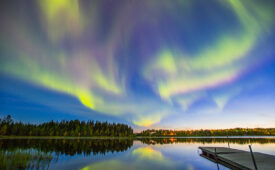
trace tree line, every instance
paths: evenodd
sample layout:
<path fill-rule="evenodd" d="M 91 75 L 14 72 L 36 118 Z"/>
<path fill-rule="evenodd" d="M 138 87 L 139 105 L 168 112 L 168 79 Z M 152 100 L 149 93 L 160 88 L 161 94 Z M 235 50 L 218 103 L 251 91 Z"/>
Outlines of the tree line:
<path fill-rule="evenodd" d="M 158 144 L 164 144 L 183 143 L 187 143 L 210 144 L 221 143 L 240 144 L 275 144 L 275 139 L 273 138 L 244 138 L 240 137 L 228 138 L 224 137 L 220 138 L 214 138 L 210 137 L 196 138 L 197 137 L 191 138 L 182 138 L 167 137 L 163 138 L 139 138 L 135 139 L 138 140 L 146 144 L 153 144 L 151 145 Z"/>
<path fill-rule="evenodd" d="M 231 129 L 227 129 L 207 130 L 202 130 L 204 129 L 198 130 L 157 130 L 151 129 L 145 130 L 138 134 L 136 135 L 141 136 L 188 136 L 274 136 L 275 134 L 275 128 L 235 128 Z"/>
<path fill-rule="evenodd" d="M 95 121 L 84 121 L 74 120 L 68 121 L 64 120 L 59 122 L 52 121 L 40 124 L 33 124 L 27 123 L 27 124 L 20 122 L 14 122 L 10 115 L 0 120 L 0 135 L 5 136 L 12 136 L 10 135 L 19 136 L 68 136 L 81 137 L 104 136 L 120 137 L 127 136 L 133 136 L 133 129 L 129 126 L 125 124 L 117 123 L 112 123 Z"/>

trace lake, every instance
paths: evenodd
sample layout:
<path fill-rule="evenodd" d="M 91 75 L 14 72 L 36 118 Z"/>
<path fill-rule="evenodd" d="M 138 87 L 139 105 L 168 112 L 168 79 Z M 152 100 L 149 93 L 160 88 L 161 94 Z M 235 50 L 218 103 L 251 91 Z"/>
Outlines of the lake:
<path fill-rule="evenodd" d="M 233 137 L 235 138 L 141 138 L 131 139 L 127 138 L 119 139 L 106 139 L 72 138 L 68 139 L 64 138 L 37 138 L 31 139 L 25 138 L 12 138 L 0 139 L 0 169 L 14 169 L 19 168 L 26 169 L 80 169 L 84 170 L 95 169 L 120 169 L 152 169 L 156 170 L 161 169 L 185 169 L 189 170 L 198 169 L 218 169 L 216 164 L 200 156 L 199 146 L 219 146 L 235 148 L 249 151 L 248 145 L 251 144 L 253 151 L 275 155 L 275 137 L 261 138 Z M 219 165 L 219 169 L 227 169 L 225 166 Z"/>

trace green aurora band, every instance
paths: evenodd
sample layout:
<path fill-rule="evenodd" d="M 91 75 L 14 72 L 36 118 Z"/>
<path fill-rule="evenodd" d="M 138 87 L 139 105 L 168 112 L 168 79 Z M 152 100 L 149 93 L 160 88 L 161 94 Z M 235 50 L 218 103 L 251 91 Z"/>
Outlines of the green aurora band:
<path fill-rule="evenodd" d="M 176 45 L 177 42 L 168 43 L 160 30 L 155 29 L 161 27 L 161 19 L 163 10 L 170 14 L 171 19 L 189 29 L 194 34 L 199 34 L 191 30 L 197 26 L 191 17 L 196 9 L 196 1 L 173 1 L 173 3 L 166 1 L 141 1 L 143 10 L 151 16 L 145 19 L 146 14 L 137 16 L 135 12 L 137 7 L 134 3 L 123 1 L 111 17 L 108 31 L 101 35 L 104 25 L 103 16 L 105 12 L 100 1 L 95 1 L 84 7 L 82 1 L 72 0 L 39 0 L 34 3 L 37 7 L 38 19 L 33 23 L 29 18 L 23 22 L 19 19 L 24 17 L 31 18 L 26 14 L 19 17 L 15 15 L 1 16 L 1 19 L 5 18 L 1 34 L 1 49 L 5 49 L 5 56 L 1 58 L 1 73 L 7 74 L 49 89 L 74 96 L 86 107 L 103 114 L 121 117 L 125 115 L 131 115 L 131 120 L 135 125 L 148 127 L 159 122 L 168 115 L 186 111 L 191 104 L 202 97 L 208 96 L 207 89 L 234 82 L 244 72 L 252 67 L 256 63 L 261 61 L 262 57 L 250 55 L 252 51 L 261 44 L 260 39 L 268 38 L 270 30 L 274 27 L 274 11 L 271 4 L 254 1 L 231 0 L 225 1 L 221 0 L 213 1 L 216 5 L 225 10 L 235 19 L 237 24 L 216 33 L 215 38 L 206 44 L 200 44 L 200 48 L 194 52 L 190 52 Z M 142 25 L 144 20 L 152 24 L 152 29 L 157 31 L 153 35 L 159 38 L 159 45 L 149 52 L 145 50 L 138 52 L 141 54 L 145 53 L 135 71 L 139 73 L 159 99 L 134 96 L 129 88 L 128 82 L 131 70 L 128 70 L 126 59 L 118 60 L 121 49 L 131 51 L 129 43 L 133 40 L 134 35 Z M 239 87 L 225 93 L 211 96 L 221 110 L 229 99 L 241 91 Z M 220 20 L 217 13 L 213 12 L 208 15 L 213 21 Z M 185 11 L 186 16 L 178 16 L 174 8 Z M 65 40 L 70 42 L 69 49 L 64 44 Z M 180 104 L 181 110 L 176 109 L 174 104 Z M 34 30 L 36 26 L 40 30 Z M 207 7 L 209 11 L 214 10 Z M 222 23 L 216 21 L 217 25 Z"/>

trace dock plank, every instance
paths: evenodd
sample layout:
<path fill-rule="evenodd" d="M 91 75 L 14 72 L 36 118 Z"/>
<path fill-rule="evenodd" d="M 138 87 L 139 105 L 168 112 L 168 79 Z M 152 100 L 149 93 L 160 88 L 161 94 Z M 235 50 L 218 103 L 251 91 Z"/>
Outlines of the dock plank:
<path fill-rule="evenodd" d="M 202 156 L 214 162 L 217 162 L 234 169 L 255 169 L 254 165 L 252 160 L 251 153 L 246 151 L 235 149 L 223 147 L 203 147 L 199 147 L 202 151 L 201 157 Z M 275 170 L 275 156 L 257 152 L 253 152 L 256 162 L 257 166 L 259 170 Z M 215 152 L 215 148 L 216 148 L 216 155 Z"/>
<path fill-rule="evenodd" d="M 251 155 L 249 152 L 244 152 L 240 153 L 236 153 L 224 154 L 219 154 L 217 158 L 228 163 L 229 161 L 230 163 L 231 164 L 235 164 L 234 166 L 246 168 L 251 169 L 255 169 L 254 166 Z M 275 168 L 275 158 L 274 156 L 256 152 L 254 152 L 255 162 L 256 160 L 257 168 L 260 170 L 274 170 Z"/>
<path fill-rule="evenodd" d="M 225 147 L 198 147 L 200 148 L 199 149 L 207 151 L 205 152 L 213 153 L 214 155 L 215 151 L 215 148 L 216 148 L 216 154 L 220 154 L 235 153 L 244 152 L 246 151 L 235 149 Z"/>

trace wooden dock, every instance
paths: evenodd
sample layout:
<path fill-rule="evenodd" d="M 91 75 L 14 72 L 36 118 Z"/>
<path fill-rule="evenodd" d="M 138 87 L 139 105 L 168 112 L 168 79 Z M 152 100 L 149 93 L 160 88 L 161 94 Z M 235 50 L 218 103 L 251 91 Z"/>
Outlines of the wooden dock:
<path fill-rule="evenodd" d="M 252 170 L 256 169 L 254 165 L 253 160 L 251 153 L 246 151 L 235 149 L 228 148 L 224 147 L 199 147 L 199 150 L 200 148 L 202 152 L 200 155 L 216 163 L 221 164 L 231 169 L 237 169 Z M 275 156 L 261 153 L 257 152 L 253 152 L 253 155 L 255 159 L 256 165 L 258 170 L 275 170 Z"/>

